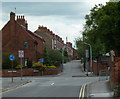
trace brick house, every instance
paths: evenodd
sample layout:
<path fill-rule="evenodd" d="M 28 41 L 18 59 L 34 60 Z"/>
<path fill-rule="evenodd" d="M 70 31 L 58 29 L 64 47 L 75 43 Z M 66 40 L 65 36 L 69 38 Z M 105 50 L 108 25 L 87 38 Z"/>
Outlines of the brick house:
<path fill-rule="evenodd" d="M 73 59 L 77 59 L 78 58 L 77 51 L 74 47 L 73 49 Z"/>
<path fill-rule="evenodd" d="M 10 19 L 7 23 L 2 29 L 1 32 L 2 30 L 2 53 L 9 53 L 14 54 L 17 59 L 19 60 L 18 56 L 18 52 L 19 50 L 23 50 L 24 52 L 24 58 L 23 60 L 25 64 L 28 60 L 32 61 L 36 61 L 40 58 L 44 56 L 41 55 L 43 54 L 44 44 L 45 41 L 44 40 L 42 37 L 34 33 L 29 30 L 28 31 L 28 26 L 27 22 L 24 18 L 24 16 L 17 16 L 17 19 L 15 19 L 15 13 L 11 12 L 10 15 Z"/>
<path fill-rule="evenodd" d="M 39 35 L 43 38 L 44 38 L 45 42 L 46 49 L 48 50 L 55 49 L 59 50 L 63 48 L 64 44 L 64 42 L 61 37 L 60 37 L 57 35 L 56 35 L 46 27 L 42 26 L 39 26 L 37 30 L 34 32 Z"/>
<path fill-rule="evenodd" d="M 72 43 L 70 42 L 66 42 L 66 49 L 65 47 L 66 51 L 67 49 L 68 55 L 71 59 L 73 56 L 73 52 Z"/>

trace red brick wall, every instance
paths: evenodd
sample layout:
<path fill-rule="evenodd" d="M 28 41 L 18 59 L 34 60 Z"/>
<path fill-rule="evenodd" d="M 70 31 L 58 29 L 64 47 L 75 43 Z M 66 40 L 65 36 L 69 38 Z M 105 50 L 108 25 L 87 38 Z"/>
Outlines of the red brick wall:
<path fill-rule="evenodd" d="M 2 52 L 5 53 L 11 53 L 15 55 L 17 59 L 19 59 L 18 56 L 18 50 L 24 50 L 25 54 L 25 58 L 29 58 L 28 59 L 33 61 L 34 60 L 36 59 L 35 52 L 35 48 L 34 43 L 35 39 L 38 43 L 37 48 L 37 52 L 38 52 L 37 54 L 38 58 L 44 57 L 41 55 L 43 54 L 44 44 L 44 40 L 40 38 L 37 36 L 36 36 L 25 28 L 19 24 L 14 20 L 11 18 L 9 22 L 3 27 L 2 32 Z M 24 48 L 24 41 L 28 41 L 28 48 Z"/>
<path fill-rule="evenodd" d="M 93 60 L 92 65 L 92 70 L 95 75 L 99 74 L 99 72 L 104 71 L 108 72 L 108 66 L 104 64 L 95 62 Z M 88 67 L 89 65 L 90 66 L 90 62 L 89 63 Z M 89 66 L 89 70 L 90 70 L 90 68 Z"/>
<path fill-rule="evenodd" d="M 111 77 L 111 82 L 114 84 L 118 84 L 119 83 L 120 85 L 120 57 L 116 57 L 114 62 L 112 64 L 111 72 L 110 79 Z"/>
<path fill-rule="evenodd" d="M 20 77 L 21 75 L 21 70 L 19 69 L 13 69 L 13 71 L 17 71 L 15 72 L 13 72 L 13 74 L 11 72 L 7 72 L 12 70 L 11 69 L 5 69 L 7 70 L 2 70 L 2 75 L 0 76 L 5 77 L 11 77 L 13 75 L 13 77 Z M 23 69 L 22 71 L 22 75 L 25 76 L 41 76 L 42 73 L 40 72 L 34 72 L 34 70 L 32 69 Z M 44 75 L 55 75 L 61 72 L 61 68 L 56 68 L 58 69 L 46 69 L 43 74 Z"/>

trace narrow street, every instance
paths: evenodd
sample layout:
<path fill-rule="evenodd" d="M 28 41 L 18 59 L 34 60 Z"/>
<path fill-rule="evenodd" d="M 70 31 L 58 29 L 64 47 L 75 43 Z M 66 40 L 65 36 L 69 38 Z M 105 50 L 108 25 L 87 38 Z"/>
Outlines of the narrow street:
<path fill-rule="evenodd" d="M 33 97 L 75 97 L 73 98 L 77 99 L 79 98 L 80 90 L 82 86 L 82 85 L 97 81 L 98 81 L 98 77 L 79 77 L 80 75 L 84 75 L 84 73 L 82 71 L 80 61 L 76 60 L 69 62 L 65 64 L 64 65 L 64 69 L 63 73 L 60 74 L 56 76 L 50 77 L 46 76 L 40 77 L 42 76 L 36 77 L 25 77 L 22 79 L 28 79 L 32 80 L 32 82 L 23 86 L 22 86 L 19 88 L 3 93 L 3 97 Z"/>

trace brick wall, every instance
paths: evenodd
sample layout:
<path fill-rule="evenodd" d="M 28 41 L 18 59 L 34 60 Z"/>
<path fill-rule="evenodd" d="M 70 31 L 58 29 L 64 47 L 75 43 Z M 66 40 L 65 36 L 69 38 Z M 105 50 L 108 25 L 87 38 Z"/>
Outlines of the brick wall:
<path fill-rule="evenodd" d="M 13 73 L 11 73 L 12 70 L 11 69 L 5 69 L 5 70 L 2 70 L 2 73 L 1 73 L 2 75 L 0 75 L 0 76 L 2 76 L 2 77 L 11 77 L 13 75 L 13 77 L 20 77 L 21 76 L 21 70 L 20 69 L 13 69 Z M 22 70 L 22 74 L 23 76 L 41 76 L 42 75 L 42 72 L 38 72 L 37 70 L 34 70 L 34 69 L 24 69 Z M 61 68 L 57 68 L 57 69 L 47 69 L 44 71 L 43 75 L 55 75 L 61 72 Z M 1 72 L 1 71 L 0 72 Z"/>
<path fill-rule="evenodd" d="M 116 57 L 114 62 L 112 64 L 111 72 L 110 79 L 111 77 L 111 82 L 114 84 L 120 84 L 120 57 Z"/>
<path fill-rule="evenodd" d="M 108 70 L 108 65 L 104 64 L 100 63 L 102 62 L 97 62 L 93 61 L 92 64 L 92 70 L 95 75 L 100 75 L 98 74 L 102 71 L 110 72 Z M 89 70 L 90 72 L 90 61 L 88 66 Z"/>

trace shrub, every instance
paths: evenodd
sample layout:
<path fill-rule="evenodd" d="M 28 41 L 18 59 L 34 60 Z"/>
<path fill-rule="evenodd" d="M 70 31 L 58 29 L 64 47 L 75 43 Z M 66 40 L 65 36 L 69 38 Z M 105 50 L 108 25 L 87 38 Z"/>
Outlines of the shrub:
<path fill-rule="evenodd" d="M 55 66 L 47 66 L 47 68 L 58 68 Z"/>
<path fill-rule="evenodd" d="M 43 65 L 43 63 L 37 62 L 38 63 L 33 63 L 33 66 L 32 67 L 37 69 L 41 71 L 44 71 L 46 69 L 46 65 Z"/>
<path fill-rule="evenodd" d="M 32 67 L 32 61 L 28 60 L 27 63 L 27 67 L 30 68 Z"/>
<path fill-rule="evenodd" d="M 21 67 L 21 65 L 18 65 L 14 68 L 16 69 L 20 69 Z M 22 67 L 23 69 L 23 66 Z"/>
<path fill-rule="evenodd" d="M 62 62 L 62 53 L 58 50 L 50 50 L 46 52 L 47 54 L 45 55 L 48 55 L 44 57 L 45 61 L 44 64 L 48 65 L 48 66 L 52 65 L 59 66 Z M 46 57 L 47 57 L 47 58 L 46 59 Z"/>
<path fill-rule="evenodd" d="M 2 56 L 2 69 L 11 69 L 12 65 L 12 61 L 9 60 L 9 56 L 12 54 L 8 53 L 3 53 Z M 13 68 L 15 68 L 18 64 L 18 62 L 16 58 L 13 62 Z"/>

